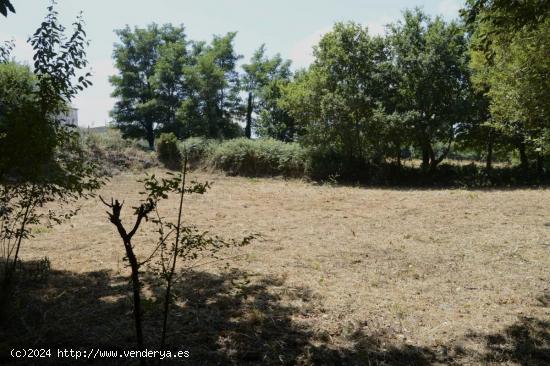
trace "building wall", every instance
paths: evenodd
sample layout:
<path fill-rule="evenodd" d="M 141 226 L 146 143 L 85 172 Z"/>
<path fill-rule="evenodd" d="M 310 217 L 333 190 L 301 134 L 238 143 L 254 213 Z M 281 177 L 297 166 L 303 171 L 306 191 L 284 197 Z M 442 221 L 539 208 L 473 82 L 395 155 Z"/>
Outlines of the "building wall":
<path fill-rule="evenodd" d="M 74 125 L 76 128 L 78 125 L 78 109 L 70 107 L 68 111 L 65 113 L 60 115 L 59 118 L 62 123 L 68 125 Z"/>

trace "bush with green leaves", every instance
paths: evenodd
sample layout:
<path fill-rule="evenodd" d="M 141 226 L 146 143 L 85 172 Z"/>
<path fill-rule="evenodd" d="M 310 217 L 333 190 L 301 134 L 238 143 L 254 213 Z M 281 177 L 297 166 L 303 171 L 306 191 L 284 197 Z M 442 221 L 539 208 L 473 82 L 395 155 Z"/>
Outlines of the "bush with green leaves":
<path fill-rule="evenodd" d="M 157 153 L 159 160 L 169 168 L 179 168 L 181 164 L 181 156 L 179 148 L 179 142 L 175 134 L 171 133 L 162 133 L 157 141 Z"/>
<path fill-rule="evenodd" d="M 181 142 L 179 146 L 182 156 L 186 155 L 190 166 L 194 168 L 204 166 L 216 148 L 220 144 L 217 140 L 208 139 L 200 137 L 191 137 Z"/>
<path fill-rule="evenodd" d="M 57 116 L 64 112 L 77 93 L 90 85 L 90 74 L 80 71 L 87 66 L 85 49 L 87 44 L 81 15 L 73 24 L 74 28 L 72 34 L 66 35 L 64 26 L 60 25 L 53 1 L 44 20 L 29 41 L 34 50 L 34 69 L 9 62 L 9 47 L 3 48 L 0 72 L 0 245 L 5 262 L 2 291 L 9 289 L 17 267 L 22 241 L 32 237 L 32 225 L 58 223 L 69 218 L 76 213 L 76 209 L 68 207 L 78 199 L 92 195 L 101 185 L 102 181 L 97 177 L 95 165 L 88 160 L 81 143 L 79 133 L 76 129 L 63 125 Z M 47 206 L 56 204 L 55 211 Z M 4 300 L 8 296 L 0 296 Z"/>
<path fill-rule="evenodd" d="M 209 159 L 209 166 L 226 172 L 231 175 L 256 176 L 272 176 L 281 175 L 287 177 L 300 177 L 304 175 L 306 165 L 307 153 L 305 149 L 296 143 L 287 143 L 271 139 L 259 140 L 252 140 L 244 138 L 229 140 L 221 143 L 214 149 Z"/>

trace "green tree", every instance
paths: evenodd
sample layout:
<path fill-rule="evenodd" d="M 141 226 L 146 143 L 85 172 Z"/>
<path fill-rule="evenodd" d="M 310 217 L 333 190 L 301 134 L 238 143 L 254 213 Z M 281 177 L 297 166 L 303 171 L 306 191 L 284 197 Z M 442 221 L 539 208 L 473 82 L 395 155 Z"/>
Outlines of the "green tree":
<path fill-rule="evenodd" d="M 542 171 L 542 159 L 548 149 L 548 130 L 550 118 L 550 80 L 548 76 L 550 69 L 550 2 L 533 0 L 521 2 L 494 1 L 468 1 L 464 14 L 472 31 L 472 60 L 471 65 L 474 71 L 474 82 L 479 89 L 485 91 L 490 103 L 489 107 L 494 128 L 503 136 L 512 142 L 518 150 L 522 167 L 526 171 L 528 167 L 528 155 L 536 155 L 539 171 Z"/>
<path fill-rule="evenodd" d="M 304 130 L 301 139 L 305 144 L 315 147 L 330 148 L 342 155 L 346 164 L 354 164 L 377 155 L 373 150 L 377 144 L 375 137 L 367 132 L 372 131 L 373 116 L 383 95 L 383 90 L 387 88 L 386 81 L 381 72 L 380 64 L 388 62 L 386 46 L 383 38 L 369 36 L 367 28 L 354 23 L 337 23 L 332 30 L 324 36 L 314 50 L 315 61 L 308 70 L 297 74 L 294 82 L 285 87 L 280 106 L 287 110 L 295 120 L 300 122 L 300 127 Z"/>
<path fill-rule="evenodd" d="M 151 82 L 154 92 L 157 106 L 159 113 L 161 119 L 157 121 L 160 125 L 159 129 L 163 132 L 173 132 L 177 137 L 182 137 L 184 133 L 176 118 L 177 111 L 180 106 L 182 101 L 188 97 L 189 92 L 187 84 L 184 77 L 183 70 L 188 61 L 187 46 L 184 33 L 182 28 L 171 29 L 173 33 L 173 40 L 162 45 L 159 51 L 159 57 L 155 66 L 155 70 Z"/>
<path fill-rule="evenodd" d="M 60 113 L 64 112 L 77 92 L 90 85 L 88 78 L 90 74 L 82 71 L 87 65 L 85 49 L 87 44 L 81 15 L 73 24 L 74 28 L 70 35 L 65 35 L 65 27 L 60 24 L 52 1 L 45 19 L 29 41 L 34 50 L 34 69 L 10 62 L 0 65 L 0 245 L 5 262 L 2 291 L 8 289 L 18 262 L 22 242 L 32 236 L 31 226 L 36 224 L 51 225 L 71 217 L 77 212 L 64 206 L 90 194 L 102 184 L 96 176 L 94 166 L 90 163 L 81 147 L 78 131 L 62 124 L 59 118 Z M 55 211 L 43 208 L 53 201 L 58 206 Z M 0 296 L 3 301 L 8 296 Z"/>
<path fill-rule="evenodd" d="M 280 99 L 282 86 L 289 82 L 291 77 L 290 64 L 289 60 L 283 60 L 279 54 L 269 58 L 265 55 L 266 51 L 265 45 L 262 45 L 254 54 L 251 59 L 249 64 L 243 65 L 244 74 L 243 77 L 243 89 L 247 94 L 245 137 L 251 138 L 253 128 L 257 128 L 257 131 L 260 136 L 271 137 L 287 141 L 292 141 L 295 133 L 294 128 L 294 121 L 284 110 L 278 107 L 277 102 Z M 261 121 L 257 127 L 256 120 Z"/>
<path fill-rule="evenodd" d="M 469 86 L 469 76 L 467 70 L 467 44 L 463 28 L 455 22 L 446 23 L 439 17 L 432 19 L 421 11 L 417 9 L 412 11 L 408 10 L 404 12 L 404 19 L 390 26 L 389 40 L 391 44 L 392 58 L 397 70 L 399 81 L 397 85 L 399 96 L 396 108 L 398 112 L 415 112 L 419 119 L 411 120 L 410 127 L 414 143 L 422 152 L 423 167 L 433 170 L 447 155 L 455 136 L 457 124 L 464 121 L 467 116 Z M 439 143 L 447 146 L 438 156 L 435 147 Z"/>
<path fill-rule="evenodd" d="M 233 44 L 236 33 L 232 32 L 224 36 L 215 36 L 210 45 L 200 42 L 194 43 L 191 52 L 191 58 L 189 64 L 184 67 L 184 77 L 189 88 L 188 98 L 183 101 L 177 113 L 178 120 L 182 125 L 184 133 L 183 137 L 200 136 L 215 138 L 229 138 L 238 136 L 242 134 L 241 129 L 236 122 L 241 115 L 240 84 L 239 76 L 236 70 L 237 61 L 242 57 L 235 52 Z"/>
<path fill-rule="evenodd" d="M 115 124 L 123 133 L 124 137 L 145 137 L 149 143 L 149 147 L 153 150 L 155 137 L 161 130 L 170 130 L 175 120 L 176 109 L 184 89 L 182 78 L 182 66 L 185 61 L 186 53 L 185 35 L 183 27 L 175 27 L 171 25 L 158 26 L 154 23 L 144 28 L 135 27 L 132 31 L 129 27 L 115 31 L 121 41 L 115 45 L 113 56 L 120 74 L 111 77 L 110 81 L 114 87 L 113 96 L 118 99 L 111 114 L 115 120 Z"/>

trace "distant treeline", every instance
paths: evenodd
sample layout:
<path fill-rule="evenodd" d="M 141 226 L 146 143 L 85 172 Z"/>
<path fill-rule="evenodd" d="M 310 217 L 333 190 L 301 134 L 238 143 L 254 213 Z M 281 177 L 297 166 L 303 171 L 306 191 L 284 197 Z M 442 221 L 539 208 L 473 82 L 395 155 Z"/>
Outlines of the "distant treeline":
<path fill-rule="evenodd" d="M 466 155 L 484 159 L 487 171 L 491 171 L 494 160 L 517 160 L 524 175 L 531 169 L 542 177 L 548 149 L 548 129 L 550 110 L 550 6 L 548 2 L 479 1 L 468 1 L 457 20 L 448 22 L 438 17 L 433 18 L 417 9 L 404 11 L 402 19 L 388 26 L 384 36 L 371 36 L 366 27 L 355 23 L 337 23 L 314 48 L 314 61 L 309 68 L 291 72 L 290 62 L 277 55 L 268 58 L 263 44 L 242 68 L 238 67 L 239 56 L 232 44 L 237 33 L 214 37 L 210 43 L 188 40 L 183 27 L 151 25 L 145 28 L 127 28 L 117 31 L 120 42 L 115 46 L 114 57 L 119 73 L 111 78 L 117 100 L 112 117 L 125 136 L 145 138 L 153 149 L 155 138 L 164 132 L 172 132 L 179 139 L 195 137 L 226 139 L 245 136 L 298 142 L 328 161 L 337 160 L 338 171 L 349 173 L 390 163 L 400 168 L 402 158 L 414 153 L 421 159 L 424 172 L 433 172 L 446 157 Z"/>

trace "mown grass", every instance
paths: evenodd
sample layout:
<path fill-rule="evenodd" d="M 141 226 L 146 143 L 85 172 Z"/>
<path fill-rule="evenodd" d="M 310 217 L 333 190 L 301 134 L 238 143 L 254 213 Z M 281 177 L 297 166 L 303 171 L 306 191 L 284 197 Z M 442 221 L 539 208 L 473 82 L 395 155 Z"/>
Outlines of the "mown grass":
<path fill-rule="evenodd" d="M 194 171 L 190 179 L 214 182 L 207 195 L 185 199 L 186 220 L 222 237 L 239 237 L 248 232 L 262 233 L 263 240 L 247 247 L 219 254 L 235 259 L 206 264 L 191 271 L 179 285 L 169 336 L 170 348 L 184 347 L 191 352 L 190 364 L 288 365 L 546 365 L 550 359 L 550 337 L 548 251 L 549 220 L 545 203 L 550 199 L 550 191 L 542 189 L 491 190 L 362 188 L 312 184 L 297 180 L 233 177 Z M 26 264 L 49 256 L 50 275 L 28 276 L 18 286 L 19 299 L 0 328 L 0 352 L 19 345 L 41 345 L 129 349 L 134 347 L 130 295 L 123 258 L 124 251 L 99 201 L 84 201 L 80 214 L 69 222 L 38 235 L 21 253 Z M 99 194 L 124 199 L 128 208 L 138 203 L 141 174 L 125 173 L 110 181 Z M 158 289 L 148 281 L 145 290 L 147 342 L 154 348 L 158 333 Z M 149 253 L 158 234 L 147 223 L 136 237 L 135 247 L 139 254 Z M 160 215 L 177 215 L 177 200 L 169 200 Z"/>

